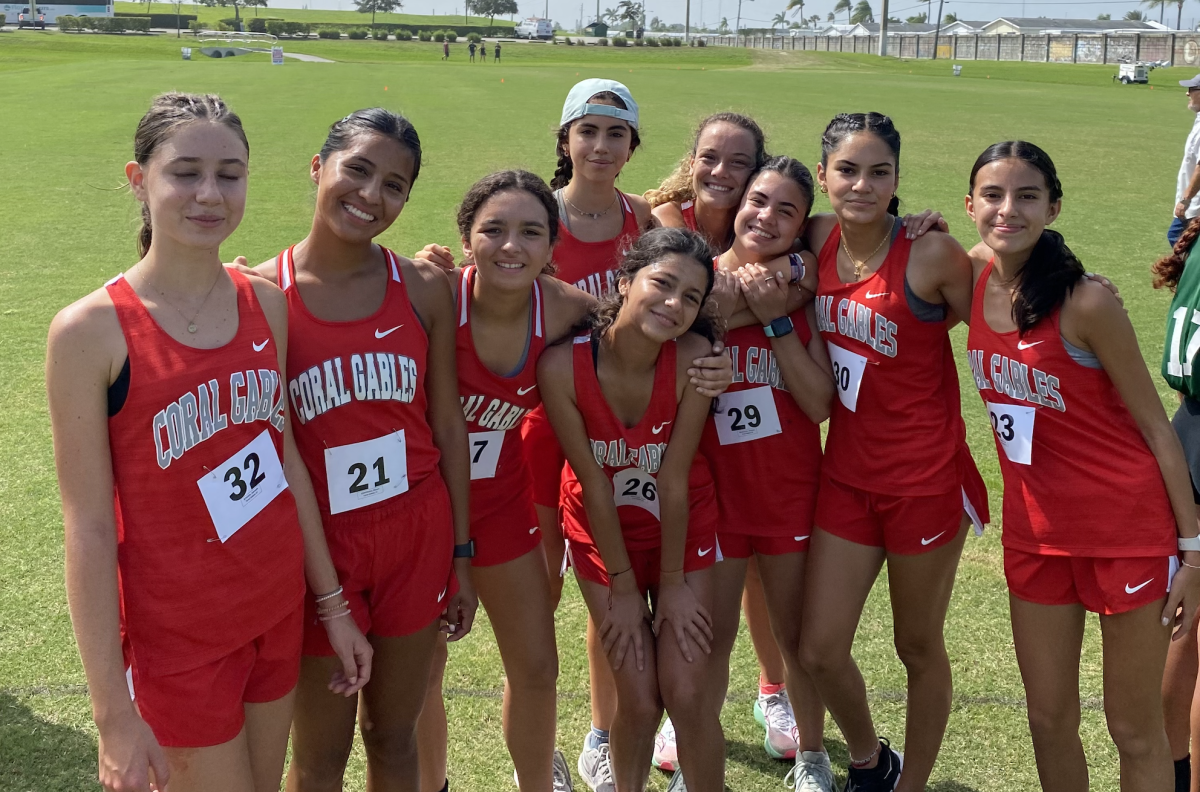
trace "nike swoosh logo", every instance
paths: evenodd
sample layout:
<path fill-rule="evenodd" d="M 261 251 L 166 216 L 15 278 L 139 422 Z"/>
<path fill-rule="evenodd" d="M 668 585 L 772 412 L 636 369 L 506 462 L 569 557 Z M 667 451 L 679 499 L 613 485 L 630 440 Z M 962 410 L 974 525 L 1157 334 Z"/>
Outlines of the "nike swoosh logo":
<path fill-rule="evenodd" d="M 396 330 L 400 329 L 404 325 L 398 325 L 386 331 L 381 331 L 378 329 L 375 330 L 375 339 L 382 339 Z"/>
<path fill-rule="evenodd" d="M 888 295 L 890 294 L 890 292 L 874 293 L 868 290 L 865 295 L 866 299 L 872 299 Z"/>
<path fill-rule="evenodd" d="M 1019 341 L 1016 347 L 1020 350 L 1026 350 L 1043 342 L 1041 341 L 1029 342 Z"/>
<path fill-rule="evenodd" d="M 259 352 L 263 350 L 270 339 L 266 339 L 260 343 L 253 343 L 252 341 L 252 346 L 255 352 Z"/>
<path fill-rule="evenodd" d="M 516 395 L 521 396 L 525 395 L 537 387 L 537 384 L 524 388 L 519 388 Z"/>
<path fill-rule="evenodd" d="M 698 556 L 703 557 L 714 549 L 711 547 L 707 549 L 702 549 L 698 550 Z"/>
<path fill-rule="evenodd" d="M 652 428 L 652 433 L 656 435 L 662 431 L 664 427 L 668 425 L 672 421 L 667 421 Z"/>
<path fill-rule="evenodd" d="M 1125 592 L 1128 594 L 1133 594 L 1140 590 L 1151 583 L 1155 579 L 1152 578 L 1135 587 L 1130 587 L 1127 583 L 1125 586 Z"/>
<path fill-rule="evenodd" d="M 926 546 L 934 542 L 943 535 L 944 535 L 945 531 L 944 531 L 928 539 L 922 538 L 921 541 L 922 545 Z"/>
<path fill-rule="evenodd" d="M 443 600 L 447 590 L 445 587 L 442 592 L 438 595 L 437 600 L 439 603 Z"/>
<path fill-rule="evenodd" d="M 809 538 L 811 536 L 809 535 L 805 535 L 803 536 L 796 536 L 795 535 L 794 540 L 798 542 Z"/>
<path fill-rule="evenodd" d="M 534 527 L 529 529 L 529 534 L 532 535 L 538 531 L 538 527 Z"/>

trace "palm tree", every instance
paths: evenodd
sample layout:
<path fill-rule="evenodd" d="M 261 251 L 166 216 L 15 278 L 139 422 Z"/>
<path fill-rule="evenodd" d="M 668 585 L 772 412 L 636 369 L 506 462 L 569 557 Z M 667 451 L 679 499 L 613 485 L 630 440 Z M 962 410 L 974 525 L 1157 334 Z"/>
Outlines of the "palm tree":
<path fill-rule="evenodd" d="M 809 25 L 815 28 L 817 24 L 822 20 L 819 14 L 808 17 L 807 21 Z"/>
<path fill-rule="evenodd" d="M 1162 24 L 1165 8 L 1172 0 L 1142 0 L 1142 4 L 1147 6 L 1148 8 L 1153 9 L 1157 7 L 1160 11 L 1160 22 Z"/>
<path fill-rule="evenodd" d="M 850 15 L 853 7 L 851 1 L 852 0 L 838 0 L 833 10 L 835 12 L 846 11 L 847 15 L 848 24 L 851 23 Z M 832 13 L 830 17 L 831 22 L 833 18 L 833 14 Z"/>
<path fill-rule="evenodd" d="M 953 13 L 948 13 L 943 16 L 942 21 L 943 24 L 949 24 L 957 21 L 957 16 Z"/>
<path fill-rule="evenodd" d="M 826 21 L 830 22 L 834 22 L 836 18 L 834 12 L 829 12 L 826 17 Z"/>
<path fill-rule="evenodd" d="M 873 11 L 868 0 L 859 0 L 855 6 L 851 18 L 851 24 L 855 24 L 867 22 L 874 22 Z"/>
<path fill-rule="evenodd" d="M 780 12 L 773 17 L 771 21 L 772 29 L 771 27 L 773 33 L 777 27 L 786 27 L 788 21 L 786 13 Z"/>
<path fill-rule="evenodd" d="M 1131 10 L 1124 15 L 1123 19 L 1130 21 L 1145 21 L 1145 15 L 1139 10 Z"/>
<path fill-rule="evenodd" d="M 798 14 L 802 22 L 806 19 L 803 14 L 804 0 L 789 0 L 788 4 L 784 11 L 792 11 L 794 16 Z"/>
<path fill-rule="evenodd" d="M 1176 0 L 1177 8 L 1177 17 L 1176 30 L 1179 30 L 1181 27 L 1182 7 L 1183 9 L 1184 0 Z"/>

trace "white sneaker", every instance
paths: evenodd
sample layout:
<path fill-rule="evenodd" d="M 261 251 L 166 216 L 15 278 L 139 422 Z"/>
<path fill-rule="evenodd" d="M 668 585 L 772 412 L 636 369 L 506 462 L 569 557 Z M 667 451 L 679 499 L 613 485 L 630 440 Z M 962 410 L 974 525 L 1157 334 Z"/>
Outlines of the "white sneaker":
<path fill-rule="evenodd" d="M 759 694 L 754 706 L 755 718 L 765 729 L 764 747 L 768 755 L 775 759 L 790 759 L 795 758 L 798 746 L 796 738 L 796 723 L 790 702 L 785 689 L 773 694 Z"/>
<path fill-rule="evenodd" d="M 682 771 L 676 768 L 668 784 L 667 791 L 665 792 L 687 792 L 687 789 Z"/>
<path fill-rule="evenodd" d="M 655 747 L 652 762 L 654 767 L 665 772 L 675 772 L 678 768 L 678 752 L 676 734 L 671 720 L 668 716 L 655 739 Z"/>
<path fill-rule="evenodd" d="M 595 747 L 590 747 L 589 742 L 585 741 L 584 748 L 579 757 L 577 764 L 577 768 L 581 777 L 587 786 L 594 792 L 617 792 L 613 778 L 609 744 L 605 742 L 598 743 Z"/>
<path fill-rule="evenodd" d="M 573 783 L 567 762 L 564 756 L 560 750 L 556 749 L 553 754 L 552 777 L 552 788 L 554 792 L 573 792 Z"/>
<path fill-rule="evenodd" d="M 833 772 L 828 754 L 824 752 L 810 752 L 806 751 L 799 753 L 796 757 L 794 766 L 785 777 L 785 784 L 789 789 L 793 789 L 797 792 L 835 792 Z"/>

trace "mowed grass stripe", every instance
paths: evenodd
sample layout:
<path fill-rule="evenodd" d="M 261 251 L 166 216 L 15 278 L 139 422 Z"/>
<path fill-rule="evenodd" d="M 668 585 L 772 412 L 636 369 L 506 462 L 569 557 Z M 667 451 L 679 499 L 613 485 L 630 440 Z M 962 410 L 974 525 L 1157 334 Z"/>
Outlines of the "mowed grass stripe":
<path fill-rule="evenodd" d="M 307 166 L 331 122 L 360 107 L 379 104 L 409 113 L 425 142 L 425 162 L 410 205 L 382 242 L 405 254 L 432 240 L 457 247 L 452 213 L 466 187 L 493 168 L 522 166 L 550 177 L 554 166 L 553 129 L 568 87 L 585 76 L 611 77 L 628 83 L 642 106 L 644 144 L 624 171 L 620 187 L 634 193 L 655 185 L 685 151 L 696 120 L 715 110 L 735 109 L 753 114 L 768 132 L 770 151 L 795 155 L 815 169 L 820 131 L 836 111 L 873 109 L 892 114 L 904 136 L 900 194 L 910 212 L 933 206 L 946 214 L 957 237 L 968 247 L 977 239 L 960 207 L 973 157 L 994 140 L 1018 135 L 1042 144 L 1056 158 L 1068 197 L 1059 227 L 1088 268 L 1107 273 L 1120 285 L 1152 370 L 1157 368 L 1167 296 L 1149 290 L 1147 266 L 1163 250 L 1180 148 L 1191 120 L 1178 93 L 1161 90 L 1183 70 L 1155 71 L 1155 91 L 1102 84 L 1098 71 L 1006 63 L 1005 79 L 939 77 L 933 66 L 857 58 L 689 49 L 667 62 L 617 60 L 650 52 L 513 45 L 499 67 L 402 59 L 404 43 L 328 42 L 380 62 L 273 66 L 253 59 L 180 61 L 175 39 L 1 34 L 0 139 L 5 141 L 5 187 L 0 193 L 0 330 L 5 340 L 0 356 L 0 514 L 0 688 L 16 692 L 0 693 L 0 789 L 94 789 L 95 734 L 83 694 L 29 695 L 31 687 L 83 684 L 62 590 L 61 524 L 41 379 L 45 332 L 54 311 L 133 263 L 138 209 L 121 185 L 134 127 L 153 94 L 168 89 L 220 92 L 243 117 L 252 145 L 250 195 L 246 218 L 223 252 L 262 261 L 306 233 L 313 209 Z M 941 790 L 1034 788 L 1036 780 L 1023 712 L 982 702 L 1020 702 L 1024 695 L 1012 653 L 997 531 L 967 545 L 945 634 L 956 676 L 956 705 L 933 787 Z M 495 697 L 461 695 L 450 698 L 452 779 L 459 790 L 512 789 Z M 734 701 L 726 709 L 730 789 L 777 789 L 787 768 L 766 759 L 745 697 L 758 673 L 747 641 L 741 641 L 732 661 Z M 589 721 L 582 603 L 573 582 L 568 580 L 560 619 L 560 744 L 572 759 Z M 855 653 L 873 690 L 902 691 L 906 680 L 892 648 L 886 587 L 880 583 L 865 612 Z M 494 691 L 503 683 L 500 660 L 484 618 L 475 635 L 454 647 L 446 684 L 449 690 Z M 999 522 L 999 480 L 991 434 L 963 364 L 963 397 L 972 446 L 992 489 L 992 514 Z M 1084 712 L 1084 737 L 1097 789 L 1117 788 L 1115 760 L 1099 711 Z M 1094 701 L 1102 689 L 1095 622 L 1089 626 L 1081 675 L 1084 695 Z M 875 704 L 881 732 L 902 744 L 903 703 L 881 696 Z M 363 787 L 361 753 L 356 753 L 347 789 Z M 844 761 L 844 750 L 831 724 L 829 748 Z M 527 52 L 562 60 L 518 60 Z M 954 338 L 961 354 L 963 329 Z"/>

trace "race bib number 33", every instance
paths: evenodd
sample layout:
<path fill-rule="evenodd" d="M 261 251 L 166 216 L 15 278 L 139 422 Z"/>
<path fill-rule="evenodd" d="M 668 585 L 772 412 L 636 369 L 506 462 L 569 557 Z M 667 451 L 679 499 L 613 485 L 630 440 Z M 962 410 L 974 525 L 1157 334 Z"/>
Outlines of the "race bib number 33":
<path fill-rule="evenodd" d="M 325 449 L 325 462 L 331 515 L 372 505 L 405 492 L 409 489 L 405 437 L 403 429 L 371 440 Z"/>
<path fill-rule="evenodd" d="M 225 542 L 275 499 L 288 486 L 282 465 L 268 430 L 264 430 L 250 443 L 197 482 L 221 542 Z"/>

